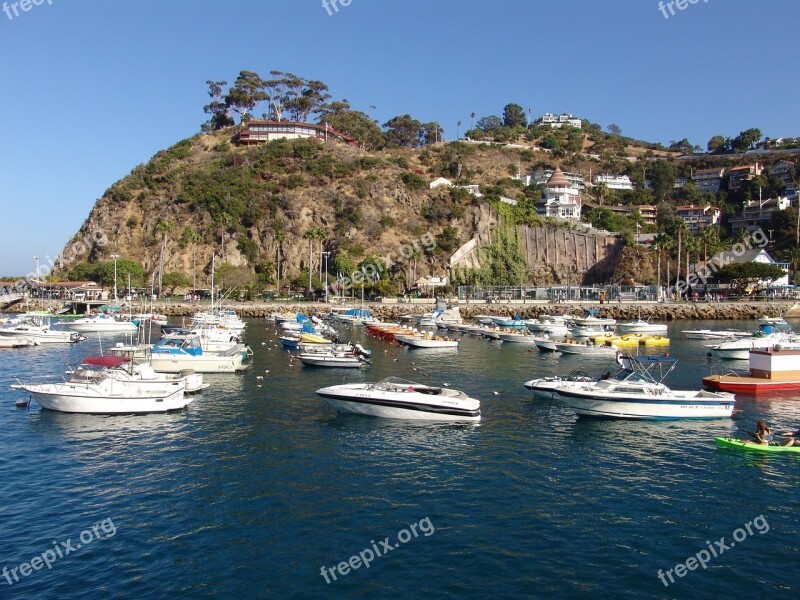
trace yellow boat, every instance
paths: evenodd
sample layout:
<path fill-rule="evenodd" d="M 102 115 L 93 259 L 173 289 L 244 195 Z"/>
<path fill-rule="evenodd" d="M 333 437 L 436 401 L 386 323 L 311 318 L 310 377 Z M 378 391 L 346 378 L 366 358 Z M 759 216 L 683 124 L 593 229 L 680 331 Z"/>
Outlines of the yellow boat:
<path fill-rule="evenodd" d="M 669 338 L 662 336 L 648 336 L 644 341 L 644 345 L 669 345 L 670 343 Z"/>
<path fill-rule="evenodd" d="M 608 343 L 615 344 L 620 340 L 620 336 L 614 333 L 606 333 L 590 338 L 597 344 L 601 344 Z"/>
<path fill-rule="evenodd" d="M 332 343 L 332 340 L 326 338 L 316 334 L 304 333 L 300 335 L 300 341 L 305 343 L 328 344 Z"/>

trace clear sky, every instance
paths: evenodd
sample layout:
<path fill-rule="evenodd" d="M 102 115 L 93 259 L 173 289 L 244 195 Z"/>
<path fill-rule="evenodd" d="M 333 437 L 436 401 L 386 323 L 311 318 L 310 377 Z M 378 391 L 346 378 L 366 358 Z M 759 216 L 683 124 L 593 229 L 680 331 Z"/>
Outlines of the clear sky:
<path fill-rule="evenodd" d="M 505 103 L 516 102 L 533 113 L 568 112 L 605 126 L 615 122 L 627 136 L 664 143 L 685 138 L 704 147 L 712 135 L 734 136 L 744 129 L 757 126 L 769 137 L 800 135 L 798 58 L 800 54 L 800 1 L 788 0 L 683 0 L 664 16 L 656 0 L 355 0 L 329 15 L 321 0 L 35 0 L 26 13 L 6 0 L 7 12 L 0 12 L 0 105 L 3 127 L 0 145 L 0 275 L 22 275 L 34 269 L 33 255 L 54 258 L 87 217 L 96 199 L 113 183 L 161 149 L 198 132 L 205 121 L 206 79 L 233 81 L 240 70 L 282 70 L 325 82 L 335 98 L 344 98 L 382 123 L 405 112 L 422 121 L 440 121 L 449 139 L 455 137 L 457 120 L 469 124 L 469 115 L 500 114 Z"/>

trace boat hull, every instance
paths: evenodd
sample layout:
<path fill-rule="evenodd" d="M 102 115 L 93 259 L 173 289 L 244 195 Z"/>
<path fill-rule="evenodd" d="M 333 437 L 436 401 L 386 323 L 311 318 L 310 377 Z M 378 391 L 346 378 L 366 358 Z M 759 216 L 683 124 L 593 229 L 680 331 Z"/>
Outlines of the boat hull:
<path fill-rule="evenodd" d="M 689 392 L 684 395 L 669 396 L 665 398 L 651 397 L 627 397 L 623 396 L 601 397 L 585 390 L 558 388 L 555 395 L 576 412 L 577 416 L 602 418 L 659 420 L 676 419 L 701 419 L 730 418 L 735 404 L 734 398 L 707 397 L 705 392 Z"/>
<path fill-rule="evenodd" d="M 82 414 L 136 414 L 161 413 L 183 409 L 192 401 L 192 397 L 184 394 L 183 384 L 176 386 L 172 392 L 162 396 L 140 397 L 133 395 L 125 395 L 105 397 L 98 397 L 82 396 L 80 390 L 67 390 L 68 384 L 45 384 L 40 386 L 23 387 L 44 409 L 67 413 Z"/>
<path fill-rule="evenodd" d="M 179 373 L 186 370 L 192 370 L 198 373 L 232 373 L 245 370 L 247 366 L 242 355 L 237 353 L 231 356 L 220 356 L 206 355 L 190 358 L 168 354 L 161 356 L 154 353 L 149 364 L 156 371 L 162 373 Z"/>
<path fill-rule="evenodd" d="M 714 375 L 703 378 L 703 385 L 710 389 L 734 393 L 739 393 L 751 395 L 755 395 L 778 391 L 785 391 L 800 390 L 800 380 L 793 380 L 783 381 L 732 375 Z"/>

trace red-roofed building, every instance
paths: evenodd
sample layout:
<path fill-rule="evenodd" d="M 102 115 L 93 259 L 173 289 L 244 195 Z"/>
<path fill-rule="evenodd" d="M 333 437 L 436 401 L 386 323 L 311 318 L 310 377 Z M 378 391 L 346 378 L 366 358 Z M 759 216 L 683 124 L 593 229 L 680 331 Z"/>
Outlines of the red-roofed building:
<path fill-rule="evenodd" d="M 729 169 L 729 176 L 728 189 L 731 191 L 736 191 L 740 189 L 745 181 L 751 180 L 762 173 L 763 168 L 758 162 L 753 165 L 746 165 Z"/>

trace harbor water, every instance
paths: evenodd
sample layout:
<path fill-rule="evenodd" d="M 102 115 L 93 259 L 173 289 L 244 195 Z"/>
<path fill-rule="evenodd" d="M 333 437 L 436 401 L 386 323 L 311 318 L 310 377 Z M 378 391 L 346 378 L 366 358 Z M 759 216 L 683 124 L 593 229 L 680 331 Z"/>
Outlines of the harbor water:
<path fill-rule="evenodd" d="M 740 397 L 732 420 L 635 422 L 578 419 L 558 401 L 534 400 L 521 384 L 530 378 L 581 369 L 599 376 L 609 365 L 609 360 L 542 354 L 527 347 L 464 336 L 458 350 L 409 350 L 369 336 L 361 327 L 339 326 L 342 336 L 371 348 L 373 364 L 363 371 L 306 368 L 278 345 L 274 325 L 251 319 L 243 336 L 255 353 L 252 368 L 243 374 L 205 376 L 211 385 L 184 411 L 164 415 L 114 416 L 71 415 L 14 406 L 25 394 L 8 390 L 15 379 L 58 373 L 99 350 L 97 337 L 78 344 L 0 351 L 0 589 L 1 598 L 440 598 L 687 598 L 798 597 L 800 456 L 766 455 L 715 448 L 714 435 L 729 435 L 732 425 L 752 430 L 760 417 L 777 431 L 800 429 L 800 393 L 764 398 Z M 351 381 L 375 381 L 391 375 L 434 385 L 448 384 L 482 400 L 481 424 L 434 424 L 338 415 L 313 392 L 322 386 Z M 757 322 L 671 322 L 669 352 L 680 360 L 667 382 L 672 388 L 698 388 L 703 375 L 748 365 L 706 358 L 708 342 L 681 340 L 682 328 L 756 328 Z"/>

